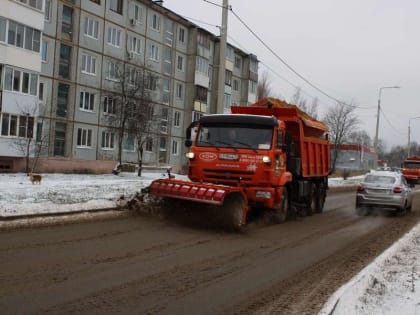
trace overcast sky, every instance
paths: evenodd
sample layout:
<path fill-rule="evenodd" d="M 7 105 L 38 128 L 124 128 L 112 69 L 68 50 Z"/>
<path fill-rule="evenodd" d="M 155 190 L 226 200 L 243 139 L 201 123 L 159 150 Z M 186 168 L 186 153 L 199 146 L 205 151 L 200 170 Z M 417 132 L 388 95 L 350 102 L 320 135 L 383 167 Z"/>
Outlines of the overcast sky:
<path fill-rule="evenodd" d="M 373 140 L 375 134 L 376 114 L 380 87 L 401 85 L 401 89 L 382 89 L 381 107 L 385 115 L 380 116 L 379 138 L 383 139 L 389 148 L 393 145 L 400 144 L 405 146 L 407 142 L 409 118 L 420 116 L 420 0 L 354 0 L 350 1 L 338 0 L 271 0 L 261 1 L 239 0 L 228 0 L 233 12 L 243 20 L 270 48 L 301 75 L 325 92 L 335 98 L 367 108 L 355 111 L 361 120 L 360 129 L 366 130 Z M 311 101 L 313 97 L 318 97 L 320 114 L 330 106 L 334 106 L 334 101 L 322 95 L 290 71 L 271 53 L 241 24 L 236 16 L 230 12 L 228 23 L 228 42 L 248 52 L 256 55 L 260 61 L 260 72 L 268 68 L 273 93 L 289 101 L 295 90 L 295 86 L 301 87 L 306 98 Z M 219 29 L 213 25 L 221 25 L 221 8 L 203 0 L 165 0 L 163 5 L 219 36 Z M 411 120 L 411 139 L 420 143 L 420 119 Z M 211 0 L 215 3 L 222 4 L 222 0 Z"/>

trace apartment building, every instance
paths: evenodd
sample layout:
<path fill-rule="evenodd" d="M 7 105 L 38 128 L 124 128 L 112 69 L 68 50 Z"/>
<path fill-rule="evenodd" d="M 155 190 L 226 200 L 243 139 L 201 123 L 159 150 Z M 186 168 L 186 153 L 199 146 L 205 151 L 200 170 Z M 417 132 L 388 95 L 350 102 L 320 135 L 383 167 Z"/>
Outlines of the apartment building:
<path fill-rule="evenodd" d="M 0 6 L 0 135 L 0 171 L 9 171 L 13 169 L 14 160 L 25 156 L 32 148 L 25 146 L 21 139 L 32 139 L 36 133 L 35 119 L 38 114 L 38 86 L 41 69 L 40 48 L 41 34 L 44 22 L 43 5 L 43 0 L 26 0 L 16 1 L 2 0 Z"/>
<path fill-rule="evenodd" d="M 115 112 L 116 106 L 111 93 L 118 84 L 116 69 L 122 65 L 135 71 L 146 71 L 158 79 L 148 87 L 153 104 L 154 123 L 159 125 L 157 134 L 147 140 L 144 148 L 143 163 L 153 165 L 171 165 L 175 171 L 181 170 L 186 163 L 184 156 L 184 131 L 191 122 L 204 114 L 215 113 L 217 97 L 213 88 L 217 74 L 218 37 L 164 7 L 163 1 L 139 0 L 45 0 L 44 7 L 40 1 L 40 8 L 32 10 L 37 13 L 37 24 L 28 26 L 42 31 L 38 51 L 28 52 L 37 56 L 37 68 L 28 68 L 38 75 L 36 83 L 39 87 L 34 95 L 27 92 L 34 102 L 39 104 L 33 124 L 39 139 L 47 139 L 39 166 L 43 171 L 61 170 L 92 169 L 98 171 L 109 170 L 118 158 L 117 133 L 110 127 L 108 117 Z M 226 82 L 226 109 L 232 103 L 246 104 L 256 99 L 250 88 L 250 79 L 256 84 L 258 78 L 250 76 L 252 65 L 258 66 L 256 58 L 230 46 L 233 53 L 225 62 L 232 65 L 232 80 Z M 136 163 L 138 159 L 136 138 L 127 134 L 123 140 L 122 158 L 124 162 Z M 24 8 L 37 1 L 7 0 L 7 4 Z M 0 141 L 7 140 L 15 135 L 0 135 Z M 7 100 L 9 113 L 14 103 Z M 17 49 L 6 42 L 7 49 Z M 5 63 L 0 51 L 0 63 Z M 22 19 L 33 21 L 32 17 Z M 237 81 L 235 89 L 231 86 Z M 2 43 L 0 33 L 0 49 Z"/>

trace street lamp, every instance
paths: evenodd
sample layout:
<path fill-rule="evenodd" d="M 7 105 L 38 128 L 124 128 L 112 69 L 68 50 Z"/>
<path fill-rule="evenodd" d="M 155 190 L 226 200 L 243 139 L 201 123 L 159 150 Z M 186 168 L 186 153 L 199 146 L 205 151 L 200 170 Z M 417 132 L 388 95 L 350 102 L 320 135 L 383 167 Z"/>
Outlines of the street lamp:
<path fill-rule="evenodd" d="M 411 131 L 410 124 L 411 120 L 418 119 L 420 118 L 420 115 L 419 117 L 415 117 L 409 118 L 408 131 L 408 141 L 407 156 L 408 158 L 410 155 L 410 135 Z"/>
<path fill-rule="evenodd" d="M 389 86 L 387 87 L 381 87 L 379 90 L 378 104 L 377 113 L 376 132 L 375 134 L 374 145 L 375 152 L 377 153 L 378 141 L 379 121 L 380 117 L 380 110 L 381 94 L 383 89 L 394 89 L 401 88 L 398 86 Z"/>

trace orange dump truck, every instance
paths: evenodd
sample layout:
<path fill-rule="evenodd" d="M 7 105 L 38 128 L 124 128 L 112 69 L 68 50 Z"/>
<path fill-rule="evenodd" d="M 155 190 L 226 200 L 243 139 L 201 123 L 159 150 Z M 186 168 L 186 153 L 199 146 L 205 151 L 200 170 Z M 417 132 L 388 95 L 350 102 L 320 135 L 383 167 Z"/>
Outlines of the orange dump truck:
<path fill-rule="evenodd" d="M 418 156 L 411 156 L 406 159 L 403 164 L 402 172 L 408 183 L 413 185 L 420 184 L 420 157 Z"/>
<path fill-rule="evenodd" d="M 328 129 L 323 123 L 312 118 L 295 106 L 273 98 L 265 98 L 249 106 L 231 106 L 232 114 L 221 114 L 204 116 L 187 129 L 186 145 L 190 149 L 186 155 L 189 160 L 188 175 L 190 181 L 178 180 L 172 177 L 156 180 L 146 189 L 149 193 L 161 197 L 188 200 L 197 203 L 204 203 L 220 206 L 220 211 L 225 211 L 232 225 L 237 228 L 245 224 L 250 210 L 257 207 L 271 210 L 277 222 L 283 222 L 293 209 L 305 209 L 308 214 L 322 212 L 328 187 L 328 175 L 330 171 L 330 145 L 328 139 Z"/>

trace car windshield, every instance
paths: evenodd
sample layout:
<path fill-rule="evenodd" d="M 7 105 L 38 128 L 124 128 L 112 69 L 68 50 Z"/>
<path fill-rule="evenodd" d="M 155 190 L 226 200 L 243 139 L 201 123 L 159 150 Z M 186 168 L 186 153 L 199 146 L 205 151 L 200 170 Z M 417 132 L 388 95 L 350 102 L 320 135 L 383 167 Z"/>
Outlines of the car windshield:
<path fill-rule="evenodd" d="M 216 147 L 239 148 L 261 149 L 265 149 L 267 150 L 271 148 L 273 129 L 255 127 L 241 126 L 211 125 L 200 126 L 197 137 L 196 146 L 203 147 L 215 146 Z"/>
<path fill-rule="evenodd" d="M 387 184 L 392 184 L 396 182 L 396 178 L 391 176 L 379 175 L 367 175 L 365 178 L 364 182 L 366 183 L 370 183 Z"/>

